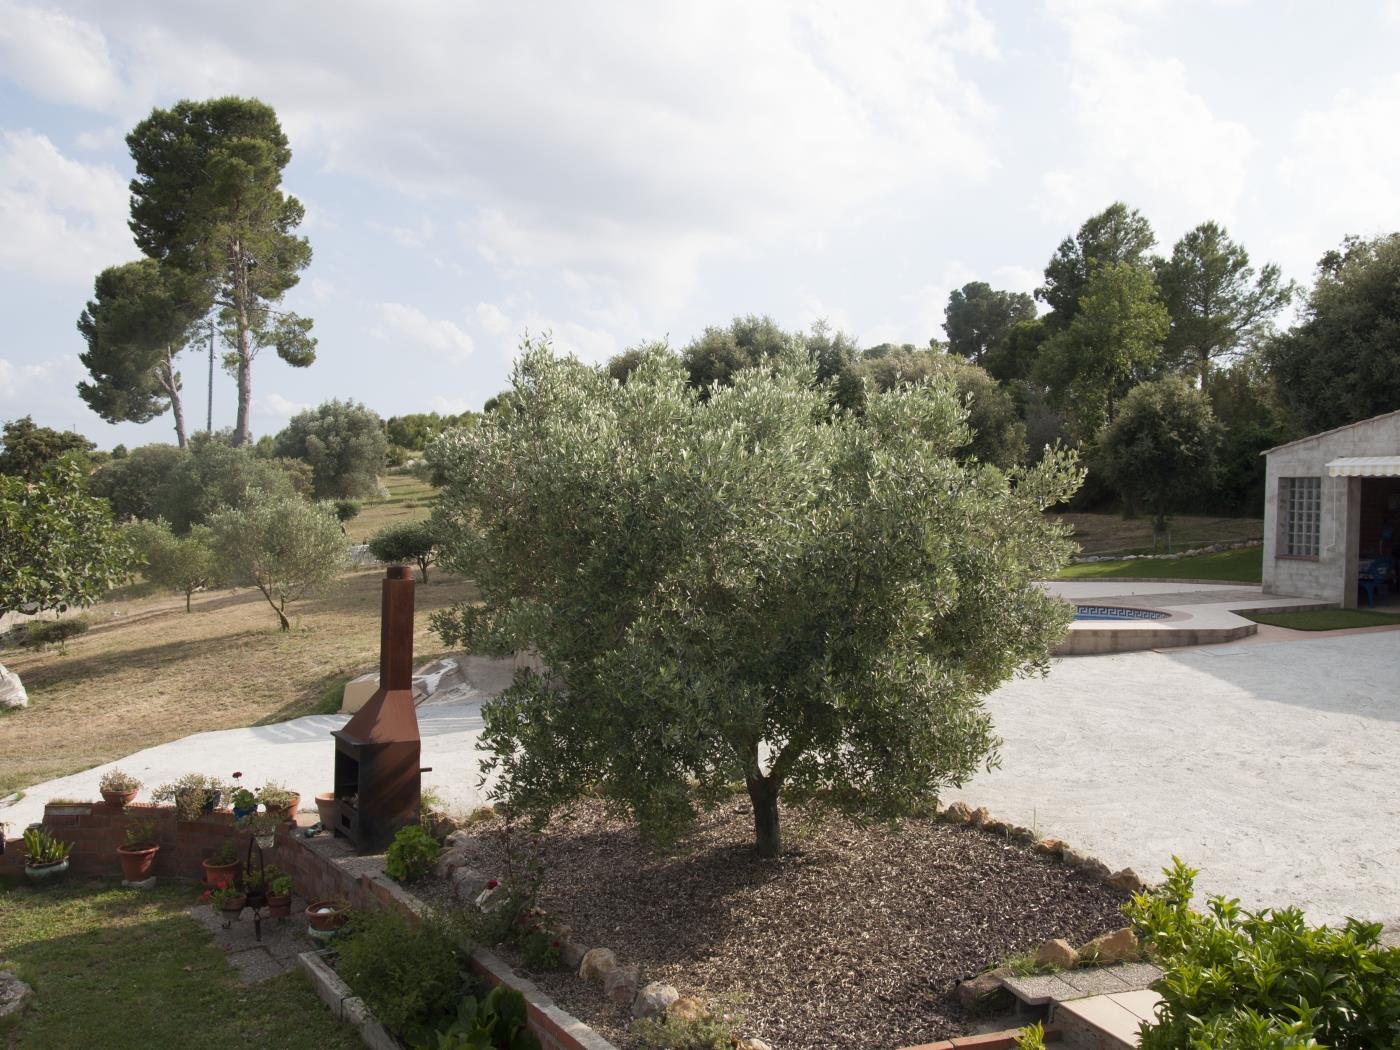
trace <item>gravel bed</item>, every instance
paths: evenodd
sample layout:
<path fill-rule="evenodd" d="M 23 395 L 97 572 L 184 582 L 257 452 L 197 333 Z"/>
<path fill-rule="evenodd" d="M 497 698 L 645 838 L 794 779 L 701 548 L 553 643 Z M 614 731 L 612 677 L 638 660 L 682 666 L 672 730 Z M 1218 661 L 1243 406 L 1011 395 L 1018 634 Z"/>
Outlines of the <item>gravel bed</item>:
<path fill-rule="evenodd" d="M 643 983 L 658 979 L 743 1016 L 742 1032 L 762 1037 L 777 1050 L 883 1050 L 965 1034 L 974 1027 L 952 995 L 957 982 L 1058 935 L 1076 944 L 1125 924 L 1120 909 L 1128 896 L 1014 841 L 976 829 L 933 821 L 908 821 L 899 828 L 863 826 L 837 816 L 818 821 L 799 809 L 783 809 L 784 853 L 763 861 L 754 854 L 751 814 L 745 800 L 701 814 L 693 833 L 674 851 L 663 853 L 642 846 L 630 821 L 610 816 L 599 803 L 583 803 L 551 823 L 541 840 L 544 876 L 540 904 L 571 928 L 578 944 L 613 948 L 622 964 L 638 964 Z M 568 973 L 530 975 L 548 995 L 622 1047 L 629 1047 L 626 1012 Z M 504 838 L 493 822 L 474 829 L 469 862 L 490 876 L 506 871 Z"/>

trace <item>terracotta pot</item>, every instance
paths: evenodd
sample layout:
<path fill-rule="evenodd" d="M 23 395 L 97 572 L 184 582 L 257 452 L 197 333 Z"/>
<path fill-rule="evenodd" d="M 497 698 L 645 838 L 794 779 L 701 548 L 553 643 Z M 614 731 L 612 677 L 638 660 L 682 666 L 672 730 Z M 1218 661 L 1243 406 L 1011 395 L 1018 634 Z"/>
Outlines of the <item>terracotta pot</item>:
<path fill-rule="evenodd" d="M 100 793 L 104 801 L 113 808 L 122 809 L 136 797 L 139 789 L 132 789 L 128 791 L 118 792 L 101 789 Z"/>
<path fill-rule="evenodd" d="M 124 881 L 133 883 L 143 881 L 151 876 L 156 856 L 160 848 L 156 843 L 145 842 L 127 844 L 117 848 Z"/>
<path fill-rule="evenodd" d="M 217 863 L 206 860 L 202 862 L 205 873 L 205 882 L 209 887 L 217 889 L 226 888 L 234 883 L 240 864 L 238 860 L 226 863 Z"/>
<path fill-rule="evenodd" d="M 240 894 L 225 901 L 220 907 L 221 911 L 228 914 L 235 915 L 243 909 L 247 902 L 247 896 L 244 894 Z"/>
<path fill-rule="evenodd" d="M 279 809 L 270 811 L 276 813 L 280 821 L 295 821 L 297 812 L 300 806 L 301 797 L 298 793 L 293 793 L 292 798 L 288 805 Z"/>
<path fill-rule="evenodd" d="M 309 904 L 305 911 L 306 918 L 311 929 L 320 932 L 334 931 L 344 925 L 348 918 L 340 903 L 332 901 L 317 901 Z"/>
<path fill-rule="evenodd" d="M 331 792 L 316 794 L 316 803 L 320 821 L 326 829 L 334 829 L 338 807 L 335 794 Z"/>
<path fill-rule="evenodd" d="M 286 918 L 290 916 L 291 896 L 271 896 L 267 897 L 267 916 L 273 918 Z"/>

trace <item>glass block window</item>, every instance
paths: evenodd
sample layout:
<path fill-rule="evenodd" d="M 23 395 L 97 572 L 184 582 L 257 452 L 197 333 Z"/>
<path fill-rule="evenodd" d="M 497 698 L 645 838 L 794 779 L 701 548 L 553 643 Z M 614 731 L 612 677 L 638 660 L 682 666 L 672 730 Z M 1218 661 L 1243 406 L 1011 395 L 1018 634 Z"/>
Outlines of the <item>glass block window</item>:
<path fill-rule="evenodd" d="M 1317 557 L 1319 553 L 1321 507 L 1321 479 L 1316 477 L 1280 478 L 1280 521 L 1282 552 L 1285 556 L 1304 557 Z"/>

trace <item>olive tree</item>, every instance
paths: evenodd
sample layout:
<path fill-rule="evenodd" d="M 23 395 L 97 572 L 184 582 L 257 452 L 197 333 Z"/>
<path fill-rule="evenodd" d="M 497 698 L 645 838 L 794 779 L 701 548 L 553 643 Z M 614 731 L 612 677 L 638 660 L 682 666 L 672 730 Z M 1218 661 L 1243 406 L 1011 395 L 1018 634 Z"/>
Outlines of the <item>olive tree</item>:
<path fill-rule="evenodd" d="M 625 383 L 528 341 L 512 375 L 513 412 L 488 414 L 474 430 L 449 433 L 429 449 L 447 481 L 434 510 L 443 566 L 477 581 L 481 601 L 456 605 L 432 618 L 446 642 L 497 655 L 528 649 L 542 657 L 545 673 L 520 672 L 511 688 L 484 706 L 484 768 L 502 800 L 524 812 L 544 813 L 596 785 L 611 802 L 632 807 L 644 834 L 665 834 L 684 824 L 695 792 L 743 782 L 752 802 L 758 851 L 768 857 L 780 851 L 779 799 L 818 798 L 843 809 L 892 817 L 909 812 L 996 761 L 998 743 L 980 697 L 1014 674 L 1042 668 L 1069 623 L 1068 609 L 1033 582 L 1054 572 L 1069 552 L 1064 530 L 1041 512 L 1074 492 L 1080 473 L 1067 453 L 1055 452 L 1034 469 L 1011 473 L 955 455 L 969 441 L 965 409 L 946 378 L 872 393 L 859 416 L 836 408 L 809 355 L 794 346 L 702 393 L 687 385 L 686 365 L 665 352 L 647 353 Z"/>
<path fill-rule="evenodd" d="M 213 531 L 206 525 L 193 525 L 186 536 L 176 536 L 162 518 L 152 521 L 139 521 L 128 527 L 128 533 L 145 564 L 144 572 L 147 578 L 161 588 L 184 594 L 187 613 L 191 612 L 192 593 L 214 585 L 220 578 L 220 559 L 214 547 Z"/>
<path fill-rule="evenodd" d="M 233 582 L 245 581 L 256 587 L 275 611 L 282 631 L 291 629 L 285 607 L 310 595 L 332 582 L 346 564 L 347 554 L 340 525 L 333 511 L 295 496 L 265 496 L 254 494 L 245 505 L 215 514 L 210 521 L 215 545 L 226 573 Z"/>

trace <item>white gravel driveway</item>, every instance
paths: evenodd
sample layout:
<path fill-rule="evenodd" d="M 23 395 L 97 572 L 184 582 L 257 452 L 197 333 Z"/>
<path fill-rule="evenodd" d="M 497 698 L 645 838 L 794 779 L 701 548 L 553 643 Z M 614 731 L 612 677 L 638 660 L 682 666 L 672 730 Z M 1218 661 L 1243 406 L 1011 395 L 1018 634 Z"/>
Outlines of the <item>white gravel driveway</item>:
<path fill-rule="evenodd" d="M 987 700 L 1004 743 L 1002 766 L 946 797 L 988 807 L 995 816 L 1064 840 L 1115 868 L 1130 866 L 1152 882 L 1174 853 L 1201 871 L 1197 890 L 1239 897 L 1247 907 L 1300 905 L 1313 921 L 1336 922 L 1348 915 L 1390 922 L 1400 921 L 1400 631 L 1268 644 L 1222 645 L 1179 650 L 1065 658 L 1056 662 L 1048 678 L 1014 681 Z"/>

